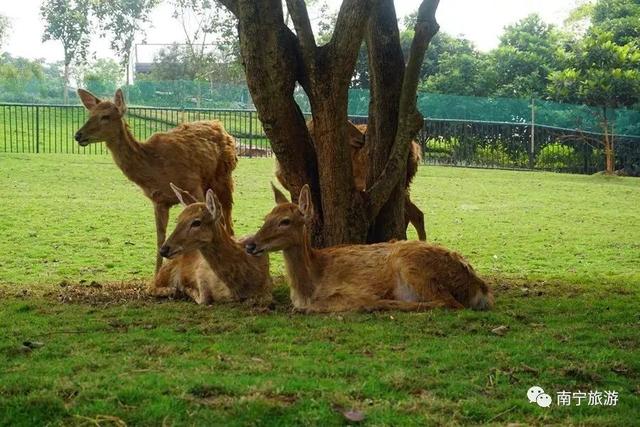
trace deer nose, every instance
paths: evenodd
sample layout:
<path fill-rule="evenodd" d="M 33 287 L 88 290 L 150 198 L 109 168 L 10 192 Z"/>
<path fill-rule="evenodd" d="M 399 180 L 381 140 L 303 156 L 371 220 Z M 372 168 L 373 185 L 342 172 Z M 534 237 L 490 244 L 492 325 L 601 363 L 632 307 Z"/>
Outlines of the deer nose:
<path fill-rule="evenodd" d="M 160 248 L 159 252 L 162 257 L 168 258 L 169 254 L 171 253 L 171 249 L 170 246 L 166 245 L 164 245 Z"/>
<path fill-rule="evenodd" d="M 252 242 L 249 242 L 245 244 L 245 249 L 248 254 L 253 254 L 255 251 L 257 247 L 257 245 L 256 244 Z"/>
<path fill-rule="evenodd" d="M 75 139 L 78 143 L 79 142 L 82 140 L 82 133 L 79 131 L 75 133 Z"/>

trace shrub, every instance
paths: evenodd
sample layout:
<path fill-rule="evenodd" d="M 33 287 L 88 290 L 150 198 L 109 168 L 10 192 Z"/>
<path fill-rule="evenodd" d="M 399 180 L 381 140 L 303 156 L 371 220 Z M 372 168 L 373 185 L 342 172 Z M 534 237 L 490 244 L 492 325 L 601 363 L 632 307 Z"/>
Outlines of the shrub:
<path fill-rule="evenodd" d="M 565 171 L 578 169 L 581 166 L 580 161 L 580 157 L 576 152 L 574 148 L 557 142 L 544 146 L 539 153 L 536 160 L 536 167 L 542 169 L 554 171 Z"/>

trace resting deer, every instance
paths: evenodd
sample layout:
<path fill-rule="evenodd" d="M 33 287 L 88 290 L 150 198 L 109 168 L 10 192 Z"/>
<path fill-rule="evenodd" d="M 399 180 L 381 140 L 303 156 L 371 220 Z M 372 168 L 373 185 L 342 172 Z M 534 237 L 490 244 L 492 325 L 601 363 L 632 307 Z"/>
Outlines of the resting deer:
<path fill-rule="evenodd" d="M 168 182 L 173 182 L 186 190 L 199 200 L 204 200 L 204 195 L 207 189 L 212 188 L 218 196 L 222 205 L 225 223 L 232 234 L 232 223 L 231 219 L 233 186 L 232 173 L 236 166 L 237 160 L 234 140 L 217 121 L 203 121 L 183 124 L 176 128 L 167 132 L 153 134 L 145 143 L 138 142 L 132 134 L 124 118 L 126 106 L 123 94 L 119 88 L 116 92 L 114 101 L 102 101 L 86 90 L 78 89 L 78 94 L 82 102 L 89 112 L 89 119 L 75 134 L 76 141 L 82 146 L 101 141 L 105 142 L 117 165 L 129 179 L 138 185 L 154 205 L 158 249 L 165 239 L 170 206 L 177 205 L 178 201 Z M 162 264 L 162 257 L 157 253 L 156 264 L 156 274 Z"/>
<path fill-rule="evenodd" d="M 168 288 L 182 290 L 200 304 L 208 304 L 214 301 L 227 300 L 250 300 L 263 304 L 271 301 L 272 281 L 269 272 L 268 255 L 256 257 L 246 253 L 243 244 L 233 239 L 227 230 L 221 204 L 212 190 L 206 192 L 206 203 L 199 203 L 187 193 L 171 184 L 176 196 L 185 208 L 179 215 L 175 229 L 160 249 L 160 254 L 170 259 L 161 269 L 151 289 L 153 295 L 162 295 Z M 202 266 L 203 258 L 208 265 L 209 271 Z M 197 251 L 199 255 L 193 253 Z"/>
<path fill-rule="evenodd" d="M 493 307 L 492 291 L 461 255 L 443 248 L 418 241 L 399 241 L 366 245 L 348 245 L 319 249 L 312 248 L 305 224 L 313 215 L 313 207 L 309 188 L 306 184 L 300 193 L 298 205 L 289 202 L 281 192 L 273 187 L 277 205 L 266 217 L 264 224 L 256 234 L 245 242 L 247 252 L 258 256 L 266 252 L 282 250 L 290 283 L 292 301 L 295 308 L 307 312 L 334 312 L 354 310 L 378 310 L 391 309 L 407 311 L 424 310 L 440 307 L 458 309 L 466 307 L 481 310 Z"/>
<path fill-rule="evenodd" d="M 368 147 L 366 144 L 365 136 L 368 125 L 355 125 L 348 120 L 347 133 L 347 140 L 351 150 L 351 157 L 355 188 L 359 191 L 364 191 L 366 188 L 366 181 L 368 170 Z M 425 241 L 427 237 L 426 234 L 423 212 L 410 200 L 409 189 L 411 183 L 417 172 L 419 164 L 421 160 L 421 149 L 419 144 L 412 142 L 411 149 L 407 161 L 407 175 L 405 181 L 406 194 L 405 199 L 405 224 L 408 228 L 409 222 L 413 225 L 417 232 L 419 240 Z M 286 188 L 288 187 L 279 164 L 276 160 L 276 176 L 280 183 Z M 306 123 L 313 140 L 314 138 L 314 130 L 313 121 L 311 120 Z"/>

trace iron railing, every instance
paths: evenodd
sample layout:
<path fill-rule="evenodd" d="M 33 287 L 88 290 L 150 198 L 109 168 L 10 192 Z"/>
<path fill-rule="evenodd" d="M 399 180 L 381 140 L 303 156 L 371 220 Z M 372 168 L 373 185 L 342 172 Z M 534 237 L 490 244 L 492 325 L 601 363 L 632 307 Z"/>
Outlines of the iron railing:
<path fill-rule="evenodd" d="M 602 135 L 582 131 L 519 123 L 479 122 L 458 120 L 426 119 L 418 140 L 422 148 L 424 162 L 430 164 L 471 167 L 545 170 L 578 173 L 593 173 L 604 169 L 604 155 L 601 143 Z M 105 144 L 93 144 L 82 148 L 73 139 L 74 132 L 86 121 L 87 114 L 81 106 L 0 104 L 0 151 L 10 153 L 56 153 L 105 154 Z M 198 120 L 220 120 L 237 141 L 239 156 L 261 157 L 273 155 L 269 143 L 255 110 L 158 108 L 154 107 L 129 107 L 127 120 L 135 136 L 143 141 L 156 132 L 168 130 L 182 123 Z M 640 136 L 615 135 L 616 169 L 640 172 Z M 355 116 L 351 120 L 357 123 L 366 123 L 367 117 Z"/>

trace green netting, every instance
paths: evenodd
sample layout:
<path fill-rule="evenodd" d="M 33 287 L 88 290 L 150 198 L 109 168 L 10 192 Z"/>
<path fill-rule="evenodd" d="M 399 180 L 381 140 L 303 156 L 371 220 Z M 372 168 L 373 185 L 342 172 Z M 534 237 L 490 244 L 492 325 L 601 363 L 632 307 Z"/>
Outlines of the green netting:
<path fill-rule="evenodd" d="M 124 89 L 131 105 L 179 108 L 254 109 L 246 84 L 210 84 L 205 82 L 183 81 L 162 81 L 156 82 L 139 80 Z M 419 109 L 427 118 L 479 122 L 532 123 L 532 101 L 527 99 L 485 98 L 425 93 L 420 91 L 417 101 Z M 601 132 L 602 113 L 598 108 L 581 105 L 564 104 L 548 101 L 534 100 L 536 125 L 579 130 L 590 132 Z M 62 104 L 62 89 L 51 82 L 41 81 L 24 82 L 0 81 L 0 101 L 22 103 L 41 103 Z M 640 136 L 640 111 L 628 109 L 619 109 L 607 113 L 615 134 Z M 369 104 L 369 90 L 351 89 L 349 95 L 348 111 L 350 115 L 367 115 Z M 310 112 L 309 100 L 302 89 L 297 87 L 295 97 L 303 112 Z M 114 89 L 105 84 L 86 88 L 103 97 L 112 97 Z M 79 103 L 74 93 L 69 98 L 72 103 Z"/>

